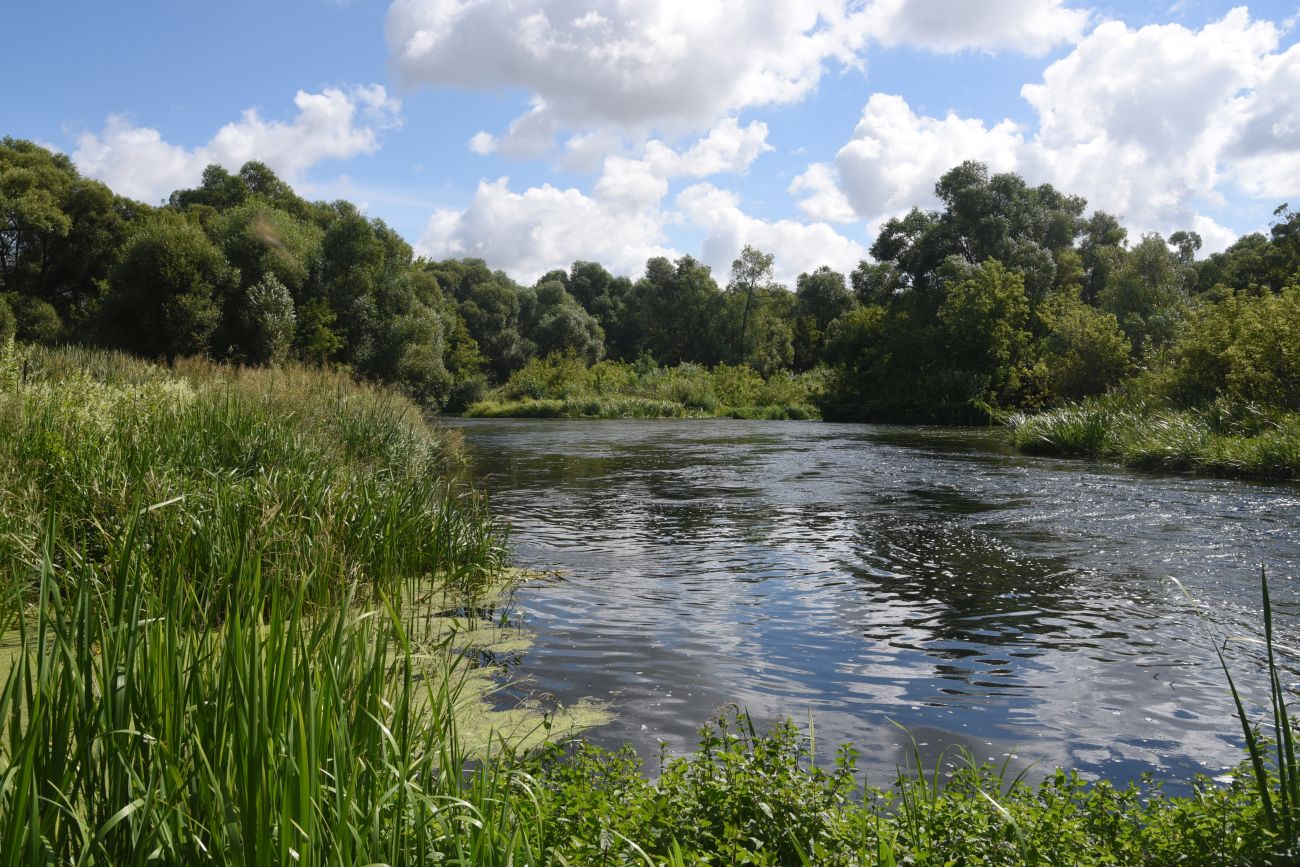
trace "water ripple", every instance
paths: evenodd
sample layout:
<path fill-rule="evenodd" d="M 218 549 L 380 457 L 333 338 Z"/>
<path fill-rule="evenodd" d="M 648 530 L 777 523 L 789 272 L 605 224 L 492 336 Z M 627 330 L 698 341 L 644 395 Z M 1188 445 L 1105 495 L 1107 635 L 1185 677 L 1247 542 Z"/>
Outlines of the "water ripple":
<path fill-rule="evenodd" d="M 854 740 L 876 777 L 908 759 L 896 720 L 937 755 L 946 746 L 1076 768 L 1123 782 L 1145 771 L 1176 778 L 1197 770 L 1216 773 L 1240 757 L 1220 673 L 1199 621 L 1168 575 L 1180 577 L 1225 634 L 1259 631 L 1258 569 L 1269 567 L 1284 632 L 1294 641 L 1300 604 L 1295 577 L 1300 566 L 1300 490 L 1293 486 L 1136 474 L 1113 467 L 1009 453 L 996 432 L 756 422 L 600 422 L 460 421 L 497 513 L 509 520 L 521 564 L 566 570 L 566 580 L 523 589 L 520 604 L 538 638 L 523 663 L 537 689 L 569 702 L 590 694 L 613 699 L 621 719 L 595 737 L 612 744 L 631 740 L 648 757 L 662 738 L 674 750 L 688 750 L 699 725 L 725 704 L 742 704 L 760 719 L 815 714 L 819 744 Z M 1254 673 L 1240 648 L 1232 650 L 1246 675 Z"/>

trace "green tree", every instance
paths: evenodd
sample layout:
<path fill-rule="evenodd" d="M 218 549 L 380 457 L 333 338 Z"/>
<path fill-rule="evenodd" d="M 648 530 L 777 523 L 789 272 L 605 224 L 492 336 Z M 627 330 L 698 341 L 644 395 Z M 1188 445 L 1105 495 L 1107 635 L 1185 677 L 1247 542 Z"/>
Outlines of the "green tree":
<path fill-rule="evenodd" d="M 1022 276 L 1010 271 L 996 259 L 986 259 L 969 279 L 951 285 L 937 315 L 943 327 L 948 358 L 953 369 L 970 373 L 982 386 L 978 397 L 996 405 L 1007 405 L 1019 392 L 1031 336 L 1027 329 L 1029 306 Z"/>
<path fill-rule="evenodd" d="M 48 262 L 51 248 L 56 240 L 68 236 L 73 224 L 61 205 L 77 175 L 67 156 L 54 154 L 29 142 L 6 137 L 0 141 L 0 289 L 29 295 Z"/>
<path fill-rule="evenodd" d="M 119 346 L 146 356 L 168 356 L 206 353 L 221 316 L 219 301 L 238 284 L 238 275 L 199 226 L 174 213 L 161 212 L 134 231 L 112 276 L 113 299 L 106 312 L 108 331 Z"/>
<path fill-rule="evenodd" d="M 209 221 L 206 227 L 209 234 L 222 250 L 228 262 L 239 270 L 245 286 L 251 287 L 270 275 L 290 291 L 292 297 L 300 299 L 305 297 L 313 272 L 319 269 L 324 233 L 316 226 L 275 207 L 260 197 L 252 197 L 226 210 Z"/>
<path fill-rule="evenodd" d="M 15 318 L 17 339 L 24 341 L 52 345 L 61 341 L 64 335 L 64 326 L 62 320 L 54 306 L 43 300 L 34 296 L 9 293 L 8 301 Z"/>
<path fill-rule="evenodd" d="M 743 356 L 733 359 L 737 363 L 747 365 L 766 378 L 779 371 L 790 369 L 794 361 L 794 321 L 795 297 L 782 286 L 773 284 L 757 290 L 754 295 Z M 724 299 L 731 312 L 726 315 L 727 321 L 735 321 L 737 317 L 736 307 L 740 306 L 744 296 L 733 292 Z"/>
<path fill-rule="evenodd" d="M 1050 185 L 1031 187 L 1013 172 L 989 176 L 986 165 L 968 160 L 943 175 L 935 185 L 935 193 L 944 206 L 943 211 L 929 212 L 913 209 L 907 216 L 886 221 L 870 251 L 878 263 L 888 263 L 901 273 L 901 286 L 922 296 L 935 309 L 942 300 L 945 263 L 954 258 L 973 266 L 994 257 L 1022 275 L 1030 299 L 1043 299 L 1055 283 L 1055 252 L 1069 248 L 1086 224 L 1082 216 L 1087 203 L 1080 197 L 1062 194 Z M 861 299 L 866 303 L 879 302 L 879 297 Z"/>
<path fill-rule="evenodd" d="M 318 364 L 324 364 L 334 360 L 344 347 L 345 341 L 336 329 L 337 315 L 324 298 L 313 298 L 305 302 L 297 311 L 296 343 L 301 357 L 306 361 Z"/>
<path fill-rule="evenodd" d="M 820 362 L 827 329 L 832 322 L 852 309 L 856 303 L 853 295 L 847 288 L 844 275 L 824 265 L 813 272 L 800 274 L 796 283 L 794 319 L 794 368 L 805 371 Z"/>
<path fill-rule="evenodd" d="M 1041 350 L 1042 363 L 1046 371 L 1047 385 L 1054 397 L 1076 400 L 1089 395 L 1101 393 L 1118 382 L 1130 366 L 1130 344 L 1114 315 L 1097 310 L 1070 295 L 1060 294 L 1048 300 L 1039 313 L 1047 327 Z"/>
<path fill-rule="evenodd" d="M 1300 411 L 1300 289 L 1300 283 L 1293 283 L 1278 293 L 1252 294 L 1244 291 L 1232 292 L 1220 302 L 1204 301 L 1194 306 L 1178 330 L 1165 358 L 1165 368 L 1159 371 L 1169 395 L 1182 405 L 1197 406 L 1222 397 L 1235 404 Z"/>
<path fill-rule="evenodd" d="M 268 273 L 257 283 L 245 290 L 241 313 L 243 324 L 242 349 L 247 360 L 254 363 L 277 364 L 287 360 L 296 334 L 297 319 L 292 294 L 274 274 Z"/>
<path fill-rule="evenodd" d="M 470 259 L 435 263 L 430 266 L 440 285 L 456 300 L 458 312 L 470 337 L 481 354 L 487 370 L 497 382 L 501 382 L 527 361 L 527 348 L 520 327 L 520 288 L 503 272 L 490 270 L 482 260 Z"/>
<path fill-rule="evenodd" d="M 648 354 L 661 364 L 674 365 L 689 361 L 710 365 L 722 360 L 718 336 L 719 317 L 723 308 L 723 296 L 708 267 L 688 255 L 673 262 L 663 257 L 652 258 L 647 263 L 644 275 L 633 286 L 627 303 L 626 323 L 636 336 L 634 343 L 637 355 Z"/>
<path fill-rule="evenodd" d="M 1112 267 L 1120 259 L 1127 237 L 1127 232 L 1113 215 L 1098 211 L 1084 221 L 1078 251 L 1084 271 L 1083 298 L 1088 304 L 1096 304 L 1097 299 L 1109 280 Z"/>
<path fill-rule="evenodd" d="M 749 357 L 762 352 L 754 345 L 749 328 L 751 316 L 762 302 L 763 296 L 772 297 L 766 292 L 774 287 L 781 288 L 773 279 L 774 255 L 766 254 L 750 245 L 746 245 L 738 258 L 733 261 L 727 289 L 728 296 L 739 300 L 728 305 L 735 320 L 730 351 L 731 359 L 744 363 Z"/>
<path fill-rule="evenodd" d="M 595 317 L 605 336 L 606 356 L 630 361 L 633 356 L 635 336 L 627 324 L 625 307 L 632 288 L 632 281 L 626 277 L 614 276 L 597 262 L 577 261 L 572 266 L 566 284 L 567 289 L 586 311 Z"/>
<path fill-rule="evenodd" d="M 531 355 L 545 357 L 555 353 L 562 355 L 571 352 L 589 364 L 597 363 L 604 355 L 604 334 L 599 324 L 565 288 L 558 279 L 544 279 L 534 289 L 521 291 L 521 332 L 532 345 Z"/>
<path fill-rule="evenodd" d="M 1115 260 L 1110 266 L 1107 281 L 1098 298 L 1101 308 L 1115 315 L 1121 327 L 1129 338 L 1135 355 L 1141 355 L 1168 342 L 1186 306 L 1188 286 L 1194 278 L 1194 272 L 1168 246 L 1159 234 L 1149 233 L 1129 251 L 1113 248 L 1110 255 Z"/>

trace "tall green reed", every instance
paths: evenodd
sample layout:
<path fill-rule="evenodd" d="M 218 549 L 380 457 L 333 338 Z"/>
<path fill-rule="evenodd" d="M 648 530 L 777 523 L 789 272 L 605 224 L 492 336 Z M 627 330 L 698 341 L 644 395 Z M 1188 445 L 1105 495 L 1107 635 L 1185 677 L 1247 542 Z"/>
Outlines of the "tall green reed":
<path fill-rule="evenodd" d="M 1234 678 L 1225 653 L 1226 640 L 1220 641 L 1211 632 L 1209 619 L 1202 613 L 1188 591 L 1176 578 L 1172 579 L 1201 617 L 1228 686 L 1246 749 L 1254 788 L 1264 819 L 1266 833 L 1271 836 L 1283 857 L 1300 861 L 1300 766 L 1297 762 L 1295 741 L 1298 725 L 1288 706 L 1288 692 L 1282 680 L 1282 669 L 1278 661 L 1279 644 L 1276 638 L 1272 601 L 1267 574 L 1261 565 L 1260 582 L 1262 605 L 1264 664 L 1268 687 L 1268 704 L 1266 712 L 1272 732 L 1271 738 L 1261 734 L 1259 725 L 1254 722 Z M 1255 643 L 1257 639 L 1239 638 L 1242 642 Z"/>
<path fill-rule="evenodd" d="M 214 864 L 497 863 L 526 856 L 532 839 L 529 782 L 508 760 L 471 766 L 455 730 L 467 672 L 443 638 L 427 630 L 417 607 L 381 593 L 366 607 L 349 594 L 338 608 L 313 607 L 309 581 L 330 576 L 307 567 L 305 582 L 263 573 L 266 552 L 247 513 L 233 513 L 247 544 L 225 561 L 225 581 L 206 594 L 184 559 L 156 559 L 143 550 L 138 525 L 126 526 L 100 564 L 78 558 L 75 539 L 61 536 L 57 519 L 50 519 L 36 604 L 7 612 L 19 640 L 0 689 L 0 864 Z M 196 535 L 219 531 L 203 524 Z"/>

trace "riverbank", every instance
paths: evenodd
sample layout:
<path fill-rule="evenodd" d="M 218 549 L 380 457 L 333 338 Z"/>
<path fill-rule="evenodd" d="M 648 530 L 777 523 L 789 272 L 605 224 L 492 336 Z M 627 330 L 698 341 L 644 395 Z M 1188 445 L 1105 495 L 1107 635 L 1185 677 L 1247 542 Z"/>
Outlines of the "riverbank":
<path fill-rule="evenodd" d="M 608 718 L 602 706 L 502 703 L 500 669 L 488 663 L 526 650 L 527 634 L 512 624 L 503 594 L 520 577 L 507 567 L 507 534 L 475 491 L 447 481 L 465 460 L 458 436 L 430 427 L 415 404 L 390 391 L 358 385 L 344 374 L 300 367 L 247 369 L 189 360 L 167 367 L 104 351 L 42 349 L 6 343 L 0 354 L 0 864 L 73 863 L 146 864 L 415 863 L 436 853 L 471 852 L 492 829 L 466 829 L 485 804 L 508 796 L 510 770 L 490 763 L 499 754 L 559 740 Z M 472 760 L 484 769 L 477 776 L 461 774 Z"/>
<path fill-rule="evenodd" d="M 1300 359 L 1294 348 L 1300 344 L 1300 286 L 1290 284 L 1278 292 L 1218 290 L 1189 309 L 1168 346 L 1150 359 L 1148 367 L 1105 394 L 1041 414 L 1013 418 L 1013 442 L 1023 450 L 1114 459 L 1129 466 L 1231 476 L 1279 479 L 1300 479 Z"/>
<path fill-rule="evenodd" d="M 1300 415 L 1279 411 L 1229 415 L 1215 410 L 1179 409 L 1147 405 L 1135 406 L 1120 395 L 1094 399 L 1038 414 L 1013 416 L 1009 423 L 1013 445 L 1028 453 L 1069 455 L 1116 461 L 1126 466 L 1163 471 L 1187 471 L 1213 476 L 1284 480 L 1300 480 Z"/>
<path fill-rule="evenodd" d="M 650 363 L 601 362 L 590 366 L 571 356 L 556 355 L 531 361 L 483 399 L 470 405 L 463 414 L 473 418 L 725 418 L 782 420 L 807 420 L 821 417 L 814 403 L 826 380 L 823 372 L 795 375 L 782 370 L 765 378 L 749 367 L 720 364 L 712 368 L 691 364 L 663 368 Z"/>
<path fill-rule="evenodd" d="M 0 687 L 0 865 L 43 863 L 174 864 L 827 864 L 966 863 L 1187 864 L 1264 863 L 1280 847 L 1263 816 L 1260 793 L 1248 774 L 1226 785 L 1200 780 L 1195 798 L 1169 798 L 1149 788 L 1121 791 L 1062 773 L 1039 785 L 1002 779 L 990 768 L 958 771 L 950 782 L 912 773 L 885 790 L 863 786 L 848 748 L 832 766 L 816 766 L 811 734 L 785 723 L 762 735 L 741 715 L 725 715 L 705 731 L 696 752 L 664 762 L 653 782 L 630 756 L 566 742 L 583 717 L 545 706 L 498 721 L 481 685 L 486 653 L 466 633 L 483 629 L 494 643 L 512 638 L 509 613 L 493 600 L 507 572 L 507 534 L 477 492 L 444 481 L 464 460 L 458 437 L 429 427 L 416 407 L 393 393 L 359 386 L 343 375 L 299 368 L 247 370 L 186 361 L 166 368 L 111 353 L 5 347 L 0 367 L 0 629 L 7 645 Z"/>

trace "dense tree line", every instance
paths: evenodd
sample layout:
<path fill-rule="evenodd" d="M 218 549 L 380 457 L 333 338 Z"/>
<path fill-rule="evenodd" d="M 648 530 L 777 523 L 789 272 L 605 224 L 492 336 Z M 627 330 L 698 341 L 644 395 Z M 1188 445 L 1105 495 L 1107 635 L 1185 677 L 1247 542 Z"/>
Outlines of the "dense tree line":
<path fill-rule="evenodd" d="M 559 353 L 584 361 L 652 359 L 659 364 L 748 365 L 761 374 L 826 366 L 832 371 L 822 409 L 831 418 L 974 422 L 1002 409 L 1040 407 L 1101 392 L 1166 350 L 1188 321 L 1208 321 L 1197 309 L 1242 295 L 1278 294 L 1300 274 L 1300 214 L 1279 207 L 1270 235 L 1248 234 L 1225 251 L 1197 260 L 1201 239 L 1190 232 L 1132 238 L 1111 214 L 1087 212 L 1084 199 L 967 161 L 935 184 L 941 210 L 914 210 L 885 224 L 865 260 L 848 276 L 825 267 L 800 275 L 792 288 L 774 281 L 772 256 L 749 247 L 740 252 L 724 285 L 694 257 L 652 258 L 638 280 L 613 275 L 598 263 L 580 261 L 524 287 L 479 259 L 426 261 L 389 227 L 346 202 L 307 202 L 261 163 L 249 162 L 236 173 L 211 165 L 194 189 L 178 190 L 160 208 L 134 202 L 79 174 L 68 157 L 8 137 L 0 142 L 0 330 L 40 343 L 80 342 L 122 348 L 151 358 L 199 354 L 249 364 L 272 364 L 292 358 L 347 367 L 358 375 L 395 385 L 432 408 L 459 409 L 533 359 Z"/>

